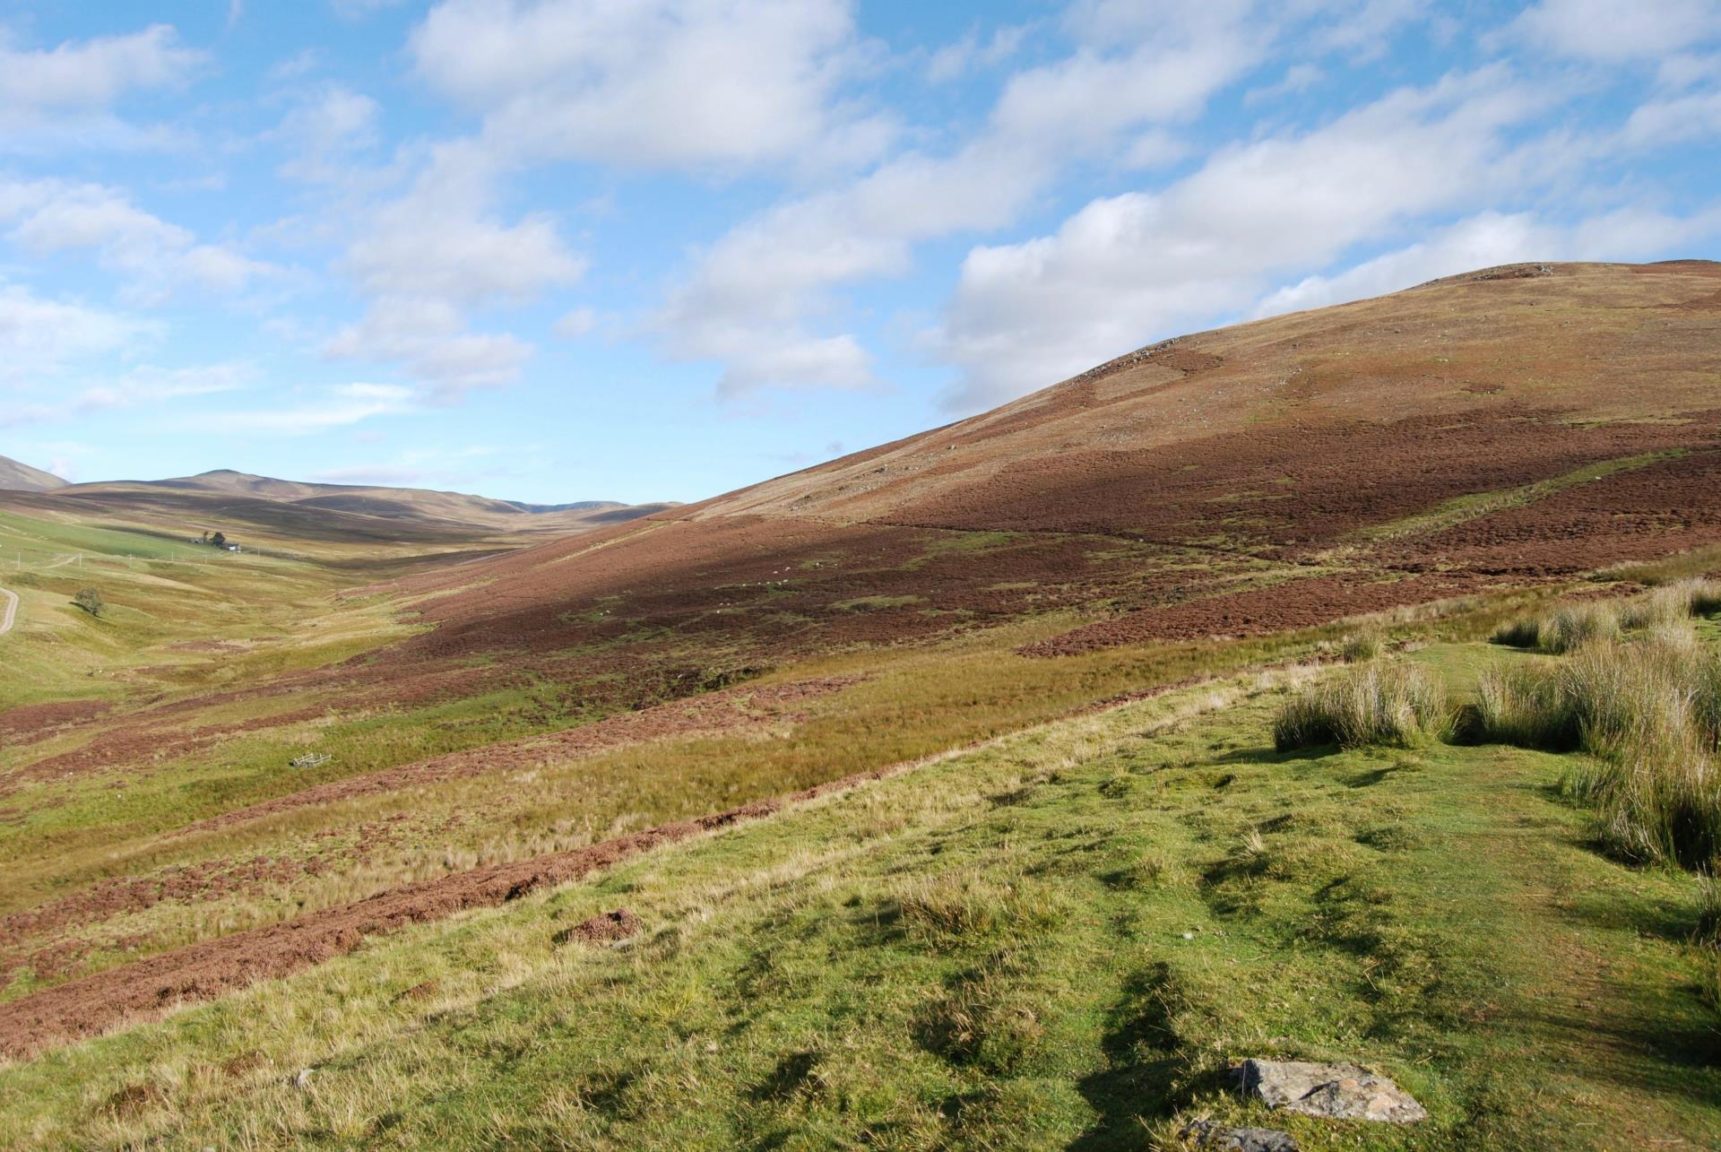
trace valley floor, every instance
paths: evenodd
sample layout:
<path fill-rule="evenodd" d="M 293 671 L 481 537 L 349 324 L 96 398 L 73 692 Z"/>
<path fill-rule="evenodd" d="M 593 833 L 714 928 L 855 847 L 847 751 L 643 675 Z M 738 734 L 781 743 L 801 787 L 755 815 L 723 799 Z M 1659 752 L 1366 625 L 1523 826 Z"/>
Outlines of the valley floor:
<path fill-rule="evenodd" d="M 1243 675 L 1030 730 L 777 815 L 627 861 L 598 878 L 369 941 L 348 957 L 0 1071 L 0 1125 L 17 1147 L 288 1148 L 1176 1148 L 1180 1124 L 1202 1115 L 1288 1128 L 1306 1149 L 1711 1148 L 1721 1142 L 1721 1031 L 1699 988 L 1714 953 L 1694 945 L 1699 882 L 1685 874 L 1623 867 L 1593 849 L 1588 816 L 1556 795 L 1565 757 L 1495 747 L 1274 754 L 1270 717 L 1291 683 L 1315 673 L 1296 668 Z M 1426 1104 L 1433 1118 L 1411 1130 L 1270 1117 L 1226 1088 L 1227 1062 L 1258 1055 L 1353 1060 L 1388 1073 Z M 1498 649 L 1439 643 L 1413 655 L 1462 691 Z"/>

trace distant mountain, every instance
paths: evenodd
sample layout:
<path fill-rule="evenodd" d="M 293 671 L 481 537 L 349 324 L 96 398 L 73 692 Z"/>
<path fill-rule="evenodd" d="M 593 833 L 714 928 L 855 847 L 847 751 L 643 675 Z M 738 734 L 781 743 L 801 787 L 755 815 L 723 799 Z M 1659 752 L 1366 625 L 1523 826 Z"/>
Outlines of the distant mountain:
<path fill-rule="evenodd" d="M 68 483 L 60 477 L 0 455 L 0 490 L 29 491 L 48 491 L 64 487 Z"/>
<path fill-rule="evenodd" d="M 295 482 L 224 469 L 155 481 L 115 481 L 72 485 L 8 461 L 0 461 L 0 488 L 11 487 L 33 495 L 12 497 L 73 514 L 103 515 L 138 524 L 172 524 L 175 530 L 238 530 L 288 538 L 427 542 L 519 533 L 544 534 L 575 533 L 652 514 L 671 505 L 632 506 L 610 501 L 588 501 L 559 505 L 534 505 L 460 493 L 393 487 Z M 9 483 L 8 467 L 39 478 L 34 485 Z"/>

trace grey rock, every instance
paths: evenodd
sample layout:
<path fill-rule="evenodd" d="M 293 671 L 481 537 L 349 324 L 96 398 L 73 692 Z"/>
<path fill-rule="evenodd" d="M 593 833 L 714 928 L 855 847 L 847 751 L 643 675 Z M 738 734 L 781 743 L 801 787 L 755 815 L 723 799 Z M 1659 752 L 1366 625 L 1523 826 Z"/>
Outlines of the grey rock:
<path fill-rule="evenodd" d="M 292 1082 L 293 1086 L 301 1090 L 308 1090 L 310 1086 L 313 1074 L 313 1070 L 309 1068 L 305 1068 L 298 1071 L 292 1078 Z"/>
<path fill-rule="evenodd" d="M 1361 1120 L 1407 1124 L 1427 1119 L 1427 1111 L 1412 1097 L 1387 1078 L 1353 1065 L 1259 1060 L 1251 1059 L 1244 1062 L 1239 1072 L 1243 1093 L 1256 1096 L 1270 1107 L 1330 1119 Z"/>
<path fill-rule="evenodd" d="M 1225 1152 L 1298 1152 L 1298 1146 L 1293 1138 L 1285 1132 L 1269 1129 L 1250 1127 L 1231 1127 L 1204 1119 L 1195 1121 L 1184 1128 L 1180 1134 L 1185 1140 L 1193 1140 L 1197 1147 Z"/>

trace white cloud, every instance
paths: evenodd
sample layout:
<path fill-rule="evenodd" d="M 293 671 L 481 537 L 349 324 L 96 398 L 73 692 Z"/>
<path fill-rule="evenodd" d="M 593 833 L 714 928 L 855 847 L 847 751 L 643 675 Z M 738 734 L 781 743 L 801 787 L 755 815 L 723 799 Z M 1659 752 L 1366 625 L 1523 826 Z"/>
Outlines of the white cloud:
<path fill-rule="evenodd" d="M 1327 76 L 1320 67 L 1305 62 L 1293 65 L 1287 69 L 1281 79 L 1274 84 L 1249 90 L 1245 95 L 1245 103 L 1252 105 L 1277 100 L 1287 96 L 1299 95 L 1325 80 Z"/>
<path fill-rule="evenodd" d="M 382 297 L 427 297 L 469 304 L 526 300 L 547 287 L 572 285 L 583 275 L 586 262 L 566 249 L 550 216 L 531 215 L 507 225 L 474 208 L 432 196 L 412 196 L 383 208 L 370 231 L 351 246 L 346 262 L 362 286 Z"/>
<path fill-rule="evenodd" d="M 1062 60 L 1018 73 L 1009 80 L 993 114 L 994 130 L 1003 137 L 1061 153 L 1105 146 L 1116 133 L 1146 122 L 1162 123 L 1186 118 L 1200 111 L 1210 96 L 1258 60 L 1270 39 L 1270 23 L 1255 19 L 1250 0 L 1183 0 L 1149 7 L 1108 1 L 1077 5 L 1068 22 L 1079 39 L 1077 51 Z"/>
<path fill-rule="evenodd" d="M 240 390 L 255 375 L 252 366 L 242 363 L 231 362 L 186 368 L 169 369 L 153 366 L 144 366 L 85 389 L 76 397 L 72 407 L 81 412 L 94 412 L 166 403 L 181 399 L 207 396 Z"/>
<path fill-rule="evenodd" d="M 1256 317 L 1327 306 L 1393 292 L 1443 277 L 1497 265 L 1535 261 L 1598 260 L 1639 260 L 1658 256 L 1721 232 L 1721 211 L 1712 210 L 1689 217 L 1675 217 L 1640 208 L 1627 208 L 1595 216 L 1570 225 L 1549 224 L 1532 213 L 1481 212 L 1442 230 L 1428 240 L 1390 251 L 1333 275 L 1314 275 L 1270 294 L 1253 310 Z"/>
<path fill-rule="evenodd" d="M 373 303 L 358 323 L 343 330 L 323 348 L 326 354 L 337 359 L 390 360 L 402 363 L 414 377 L 427 383 L 441 399 L 453 399 L 467 389 L 500 386 L 513 381 L 532 353 L 532 346 L 510 334 L 470 332 L 460 311 L 445 301 L 414 297 L 386 298 Z"/>
<path fill-rule="evenodd" d="M 707 169 L 804 161 L 810 153 L 846 155 L 876 150 L 886 138 L 885 126 L 842 105 L 835 96 L 861 57 L 848 0 L 644 0 L 622 5 L 599 0 L 444 0 L 413 32 L 409 47 L 419 73 L 432 86 L 485 118 L 485 137 L 509 155 L 590 159 L 646 167 Z"/>
<path fill-rule="evenodd" d="M 480 306 L 524 303 L 550 288 L 572 285 L 585 273 L 586 261 L 566 248 L 551 218 L 539 213 L 509 224 L 497 219 L 490 205 L 495 161 L 480 143 L 460 141 L 440 146 L 408 194 L 377 208 L 349 248 L 344 264 L 371 300 L 364 317 L 328 342 L 324 351 L 333 357 L 398 361 L 445 400 L 469 388 L 498 386 L 512 381 L 533 351 L 529 344 L 510 334 L 469 332 L 465 313 Z"/>
<path fill-rule="evenodd" d="M 121 349 L 158 334 L 154 325 L 136 318 L 71 301 L 45 299 L 24 286 L 0 282 L 0 381 L 25 382 L 52 371 L 69 362 Z"/>
<path fill-rule="evenodd" d="M 327 431 L 384 415 L 401 414 L 412 410 L 412 392 L 408 388 L 391 385 L 356 383 L 327 389 L 324 399 L 316 403 L 286 408 L 210 413 L 194 418 L 189 426 L 205 431 L 228 434 L 252 433 L 297 436 Z"/>
<path fill-rule="evenodd" d="M 274 135 L 294 151 L 280 170 L 290 178 L 314 182 L 337 182 L 350 177 L 353 156 L 378 144 L 381 106 L 371 97 L 332 82 L 314 90 L 286 115 Z"/>
<path fill-rule="evenodd" d="M 721 363 L 720 393 L 734 395 L 762 387 L 862 388 L 874 384 L 869 356 L 853 334 L 817 332 L 816 323 L 833 305 L 832 290 L 869 279 L 909 272 L 915 245 L 943 236 L 1006 227 L 1050 187 L 1068 162 L 1109 153 L 1123 137 L 1136 137 L 1121 149 L 1126 162 L 1147 167 L 1177 157 L 1178 143 L 1154 126 L 1192 116 L 1209 96 L 1256 61 L 1264 41 L 1244 0 L 1179 0 L 1142 19 L 1135 5 L 1083 4 L 1069 20 L 1078 48 L 1067 58 L 1018 73 L 1009 80 L 984 130 L 946 155 L 905 152 L 841 188 L 789 201 L 735 227 L 701 253 L 690 276 L 672 292 L 651 325 L 677 359 Z"/>
<path fill-rule="evenodd" d="M 1708 91 L 1668 99 L 1652 100 L 1635 109 L 1621 133 L 1621 142 L 1628 147 L 1652 148 L 1687 142 L 1721 134 L 1721 91 Z"/>
<path fill-rule="evenodd" d="M 141 210 L 120 190 L 94 184 L 71 184 L 55 180 L 20 182 L 0 179 L 0 223 L 13 223 L 7 239 L 36 256 L 52 256 L 71 250 L 91 250 L 102 266 L 126 275 L 135 297 L 157 301 L 184 283 L 224 293 L 239 292 L 276 269 L 221 246 L 200 243 L 193 232 Z"/>
<path fill-rule="evenodd" d="M 588 307 L 581 307 L 572 310 L 565 314 L 556 322 L 555 330 L 558 335 L 568 339 L 577 339 L 589 334 L 598 326 L 600 320 L 596 311 Z"/>
<path fill-rule="evenodd" d="M 1721 7 L 1712 0 L 1633 0 L 1625 6 L 1617 0 L 1545 0 L 1521 14 L 1513 29 L 1528 42 L 1561 55 L 1609 63 L 1658 59 L 1721 36 Z"/>
<path fill-rule="evenodd" d="M 945 398 L 950 407 L 970 411 L 1042 387 L 1187 323 L 1246 308 L 1273 275 L 1326 264 L 1355 245 L 1389 233 L 1412 220 L 1510 191 L 1541 175 L 1506 143 L 1506 133 L 1539 106 L 1497 70 L 1445 81 L 1431 89 L 1400 91 L 1305 135 L 1273 137 L 1217 151 L 1200 170 L 1160 193 L 1133 193 L 1095 200 L 1067 220 L 1056 233 L 1016 244 L 975 248 L 964 261 L 957 290 L 933 342 L 940 355 L 963 369 L 964 381 Z"/>
<path fill-rule="evenodd" d="M 994 29 L 984 40 L 977 30 L 971 30 L 958 41 L 940 48 L 929 59 L 926 77 L 935 84 L 949 83 L 975 72 L 995 67 L 1018 53 L 1031 28 L 1025 25 L 1012 25 Z"/>
<path fill-rule="evenodd" d="M 181 83 L 204 58 L 202 53 L 183 47 L 173 27 L 157 24 L 135 34 L 63 43 L 50 51 L 14 49 L 0 28 L 0 116 L 17 117 L 32 111 L 59 110 L 89 111 L 106 107 L 130 91 L 172 86 Z"/>

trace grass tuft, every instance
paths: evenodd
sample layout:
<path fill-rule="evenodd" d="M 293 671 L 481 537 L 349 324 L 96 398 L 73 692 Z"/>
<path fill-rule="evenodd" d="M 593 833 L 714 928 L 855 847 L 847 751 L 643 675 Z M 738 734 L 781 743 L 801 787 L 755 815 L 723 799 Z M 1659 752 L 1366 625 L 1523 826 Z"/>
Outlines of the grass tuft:
<path fill-rule="evenodd" d="M 1056 921 L 1059 912 L 1053 895 L 1026 881 L 1003 883 L 979 873 L 966 871 L 939 875 L 904 885 L 897 894 L 897 905 L 908 934 L 934 947 L 950 947 L 1010 931 L 1030 930 L 1046 926 Z"/>
<path fill-rule="evenodd" d="M 1696 943 L 1721 950 L 1721 878 L 1717 877 L 1713 869 L 1717 865 L 1721 865 L 1721 861 L 1715 861 L 1710 872 L 1699 877 L 1699 914 L 1696 935 Z"/>
<path fill-rule="evenodd" d="M 1280 752 L 1335 744 L 1346 748 L 1373 745 L 1412 747 L 1442 733 L 1448 720 L 1444 691 L 1436 680 L 1414 665 L 1376 662 L 1356 667 L 1303 691 L 1283 706 L 1274 720 L 1274 745 Z"/>
<path fill-rule="evenodd" d="M 1490 640 L 1493 644 L 1522 649 L 1533 649 L 1539 646 L 1541 629 L 1539 621 L 1533 618 L 1527 618 L 1513 621 L 1503 625 L 1495 631 Z"/>
<path fill-rule="evenodd" d="M 1385 638 L 1380 630 L 1372 628 L 1366 628 L 1345 636 L 1341 643 L 1341 656 L 1346 663 L 1363 663 L 1374 660 L 1381 654 L 1385 644 Z"/>
<path fill-rule="evenodd" d="M 1555 655 L 1573 652 L 1589 644 L 1616 638 L 1620 631 L 1619 609 L 1615 605 L 1591 603 L 1566 606 L 1557 610 L 1539 626 L 1539 647 Z"/>
<path fill-rule="evenodd" d="M 1721 776 L 1713 757 L 1721 738 L 1721 660 L 1701 648 L 1687 626 L 1662 623 L 1636 642 L 1591 643 L 1559 666 L 1490 669 L 1478 681 L 1478 708 L 1483 739 L 1551 751 L 1586 750 L 1594 759 L 1569 772 L 1564 785 L 1569 795 L 1597 806 L 1602 841 L 1618 855 L 1631 860 L 1673 862 L 1689 868 L 1704 867 L 1721 853 Z"/>

